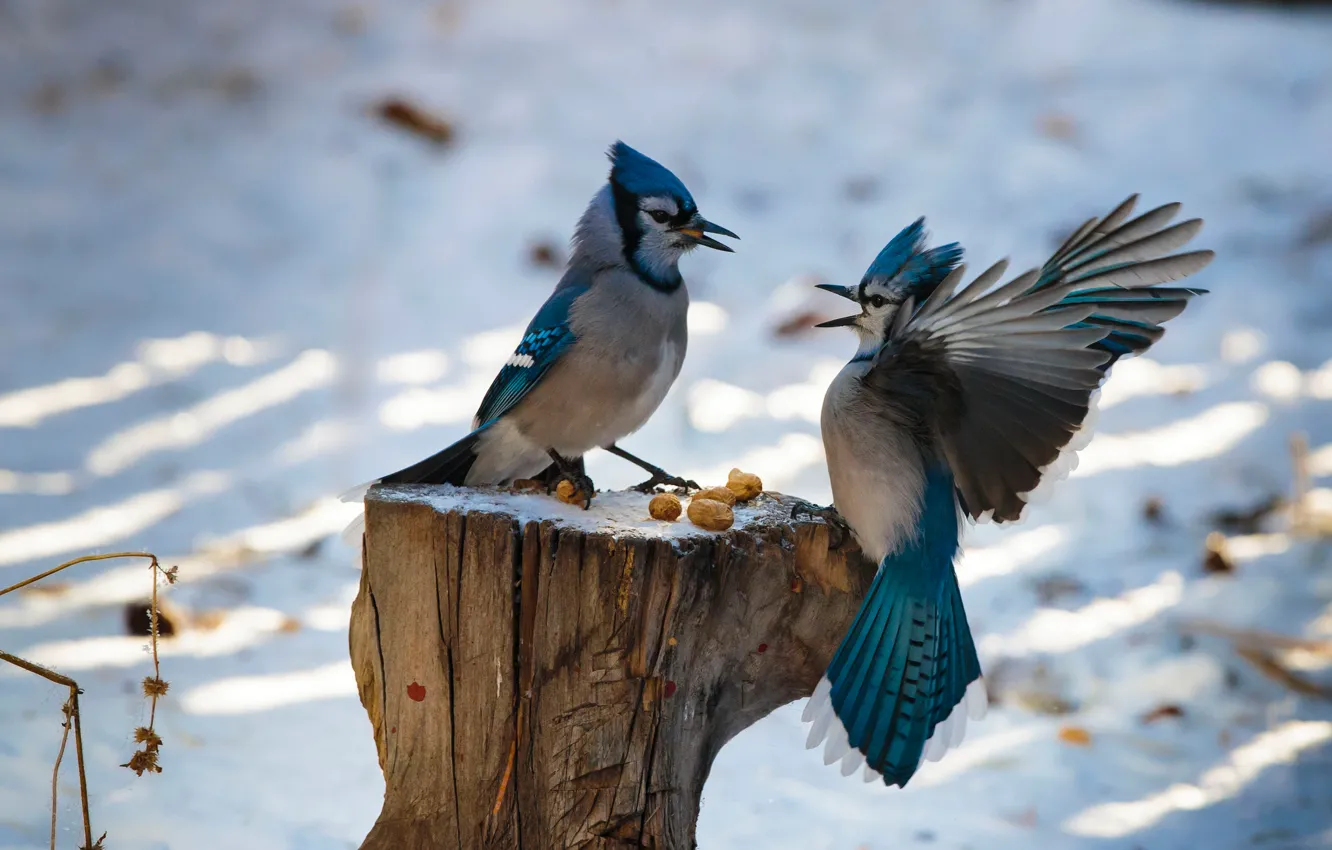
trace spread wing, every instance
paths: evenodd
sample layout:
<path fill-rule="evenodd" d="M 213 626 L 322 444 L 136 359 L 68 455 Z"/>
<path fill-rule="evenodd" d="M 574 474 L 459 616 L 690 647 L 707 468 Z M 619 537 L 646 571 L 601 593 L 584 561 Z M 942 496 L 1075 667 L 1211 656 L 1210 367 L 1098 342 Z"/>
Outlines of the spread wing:
<path fill-rule="evenodd" d="M 1138 197 L 1135 193 L 1102 219 L 1090 219 L 1074 232 L 1045 264 L 1034 288 L 1041 289 L 1064 283 L 1083 284 L 1060 303 L 1090 302 L 1100 305 L 1080 326 L 1107 328 L 1107 337 L 1092 346 L 1111 355 L 1102 369 L 1107 370 L 1119 357 L 1141 353 L 1164 336 L 1162 324 L 1178 315 L 1193 296 L 1206 290 L 1148 285 L 1149 279 L 1164 282 L 1180 279 L 1197 270 L 1190 265 L 1206 255 L 1203 265 L 1212 257 L 1208 251 L 1165 256 L 1189 242 L 1202 228 L 1203 220 L 1195 218 L 1167 227 L 1182 206 L 1178 203 L 1165 204 L 1128 221 Z"/>
<path fill-rule="evenodd" d="M 513 409 L 541 380 L 558 359 L 577 340 L 569 325 L 569 310 L 575 300 L 588 289 L 584 285 L 564 285 L 557 289 L 545 303 L 529 324 L 522 339 L 489 388 L 480 405 L 473 421 L 473 429 L 492 423 Z"/>
<path fill-rule="evenodd" d="M 1105 218 L 1086 223 L 1045 265 L 995 287 L 1008 265 L 1003 260 L 960 289 L 965 267 L 956 268 L 917 310 L 905 303 L 864 381 L 890 408 L 898 424 L 919 431 L 919 437 L 940 450 L 952 471 L 961 507 L 972 519 L 1016 520 L 1049 467 L 1067 450 L 1086 420 L 1094 394 L 1116 357 L 1145 350 L 1161 336 L 1160 324 L 1178 314 L 1197 290 L 1156 286 L 1194 274 L 1210 262 L 1213 252 L 1203 251 L 1164 256 L 1198 231 L 1200 220 L 1159 230 L 1179 206 L 1170 204 L 1123 225 L 1133 198 Z"/>

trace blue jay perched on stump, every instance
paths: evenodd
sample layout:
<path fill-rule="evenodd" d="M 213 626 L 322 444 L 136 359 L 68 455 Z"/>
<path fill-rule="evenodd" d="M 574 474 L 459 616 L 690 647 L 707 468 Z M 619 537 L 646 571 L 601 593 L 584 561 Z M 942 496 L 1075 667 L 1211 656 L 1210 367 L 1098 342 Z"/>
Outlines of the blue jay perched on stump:
<path fill-rule="evenodd" d="M 925 251 L 924 219 L 915 221 L 886 245 L 857 287 L 819 286 L 860 304 L 860 313 L 822 324 L 854 328 L 860 348 L 827 389 L 820 421 L 835 505 L 831 509 L 797 508 L 848 525 L 866 555 L 880 565 L 868 594 L 805 710 L 811 748 L 825 742 L 825 764 L 840 761 L 844 776 L 864 765 L 866 780 L 905 787 L 923 758 L 937 760 L 962 741 L 967 717 L 981 718 L 988 701 L 954 568 L 962 518 L 1016 521 L 1044 476 L 1090 438 L 1083 429 L 1107 370 L 1120 357 L 1145 351 L 1164 334 L 1161 326 L 1205 290 L 1157 286 L 1192 275 L 1211 262 L 1210 250 L 1167 255 L 1189 241 L 1203 225 L 1199 218 L 1166 227 L 1180 207 L 1170 203 L 1129 221 L 1135 195 L 1106 215 L 1080 226 L 1043 266 L 996 287 L 1008 264 L 1002 260 L 963 287 L 962 249 L 955 243 Z"/>
<path fill-rule="evenodd" d="M 566 478 L 575 485 L 575 499 L 589 505 L 595 491 L 583 468 L 582 455 L 593 448 L 603 448 L 647 470 L 652 477 L 638 487 L 647 491 L 659 484 L 698 487 L 621 449 L 616 441 L 639 429 L 657 409 L 681 370 L 687 343 L 688 294 L 678 267 L 680 256 L 699 245 L 730 252 L 732 248 L 705 234 L 739 237 L 702 217 L 688 190 L 670 170 L 618 140 L 608 152 L 612 165 L 607 184 L 595 195 L 577 226 L 568 268 L 553 292 L 531 321 L 517 347 L 485 394 L 468 435 L 423 461 L 378 480 L 384 483 L 490 485 L 534 478 L 545 471 L 548 486 Z M 344 499 L 361 498 L 368 485 L 348 493 Z"/>

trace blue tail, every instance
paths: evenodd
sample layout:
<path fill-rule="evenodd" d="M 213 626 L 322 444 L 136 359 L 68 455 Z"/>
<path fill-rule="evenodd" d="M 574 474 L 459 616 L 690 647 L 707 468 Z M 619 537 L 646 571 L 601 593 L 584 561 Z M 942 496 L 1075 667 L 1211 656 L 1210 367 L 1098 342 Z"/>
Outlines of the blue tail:
<path fill-rule="evenodd" d="M 380 483 L 391 484 L 450 484 L 463 487 L 467 475 L 477 458 L 476 445 L 480 436 L 488 426 L 482 426 L 443 450 L 411 466 L 379 479 Z"/>
<path fill-rule="evenodd" d="M 838 756 L 842 737 L 888 785 L 904 786 L 915 772 L 936 729 L 942 734 L 930 745 L 930 755 L 937 758 L 948 746 L 960 743 L 961 731 L 949 717 L 968 694 L 968 686 L 979 681 L 981 672 L 952 563 L 958 548 L 958 520 L 952 477 L 942 469 L 928 476 L 917 537 L 901 550 L 885 558 L 853 624 L 836 653 L 821 685 L 837 722 L 819 718 L 810 739 L 812 745 L 823 736 L 818 725 L 830 733 L 829 761 Z M 859 764 L 859 759 L 848 755 L 842 772 L 850 774 Z M 821 693 L 810 702 L 814 714 Z M 963 724 L 964 706 L 955 720 Z"/>

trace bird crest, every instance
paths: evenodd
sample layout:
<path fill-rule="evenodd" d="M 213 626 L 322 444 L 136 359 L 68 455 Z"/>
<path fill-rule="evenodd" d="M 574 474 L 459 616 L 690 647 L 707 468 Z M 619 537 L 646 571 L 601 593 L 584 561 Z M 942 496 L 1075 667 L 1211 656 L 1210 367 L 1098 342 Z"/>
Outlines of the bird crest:
<path fill-rule="evenodd" d="M 678 200 L 684 208 L 694 209 L 695 204 L 688 190 L 676 175 L 659 163 L 634 149 L 622 141 L 616 141 L 607 152 L 612 164 L 609 178 L 611 183 L 638 197 L 646 197 L 668 195 Z"/>
<path fill-rule="evenodd" d="M 963 256 L 963 248 L 956 242 L 923 251 L 927 235 L 924 228 L 925 220 L 922 216 L 898 233 L 881 251 L 868 268 L 862 280 L 862 287 L 876 281 L 902 293 L 903 297 L 912 296 L 919 302 L 930 295 L 958 264 Z"/>

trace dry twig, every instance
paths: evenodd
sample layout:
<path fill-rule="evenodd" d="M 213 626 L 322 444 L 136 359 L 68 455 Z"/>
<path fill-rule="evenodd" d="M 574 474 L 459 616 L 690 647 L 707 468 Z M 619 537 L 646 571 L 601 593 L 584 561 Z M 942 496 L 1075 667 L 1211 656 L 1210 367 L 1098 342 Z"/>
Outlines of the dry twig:
<path fill-rule="evenodd" d="M 1235 650 L 1237 654 L 1265 676 L 1285 686 L 1296 693 L 1332 701 L 1332 690 L 1296 673 L 1280 661 L 1274 654 L 1252 647 L 1235 646 Z"/>
<path fill-rule="evenodd" d="M 161 771 L 157 763 L 157 753 L 162 741 L 154 730 L 157 699 L 167 691 L 168 683 L 161 679 L 158 652 L 158 575 L 174 584 L 178 568 L 161 569 L 156 555 L 145 552 L 118 552 L 77 558 L 0 590 L 0 596 L 33 584 L 70 567 L 87 562 L 126 558 L 144 558 L 149 560 L 152 589 L 150 615 L 153 676 L 145 679 L 143 685 L 145 694 L 150 700 L 150 718 L 148 726 L 135 729 L 135 740 L 144 745 L 124 766 L 134 769 L 140 776 L 144 770 Z M 78 772 L 84 843 L 79 850 L 103 850 L 105 833 L 94 841 L 92 835 L 78 697 L 82 692 L 75 680 L 44 667 L 0 650 L 0 659 L 69 689 L 69 697 L 62 708 L 64 719 L 62 736 L 52 773 L 52 790 L 50 844 L 51 850 L 56 848 L 58 803 L 58 778 L 71 727 L 74 734 L 76 763 Z"/>
<path fill-rule="evenodd" d="M 1266 652 L 1296 650 L 1307 652 L 1313 655 L 1332 658 L 1332 641 L 1293 637 L 1271 632 L 1233 627 L 1208 619 L 1192 619 L 1179 623 L 1178 628 L 1181 632 L 1211 635 L 1226 638 L 1238 647 L 1253 649 Z"/>
<path fill-rule="evenodd" d="M 1265 631 L 1235 628 L 1214 621 L 1201 619 L 1183 622 L 1178 626 L 1181 632 L 1213 635 L 1230 640 L 1236 653 L 1265 676 L 1284 685 L 1297 693 L 1332 700 L 1332 689 L 1300 675 L 1280 660 L 1278 652 L 1297 651 L 1323 658 L 1332 658 L 1332 641 L 1292 637 Z"/>

